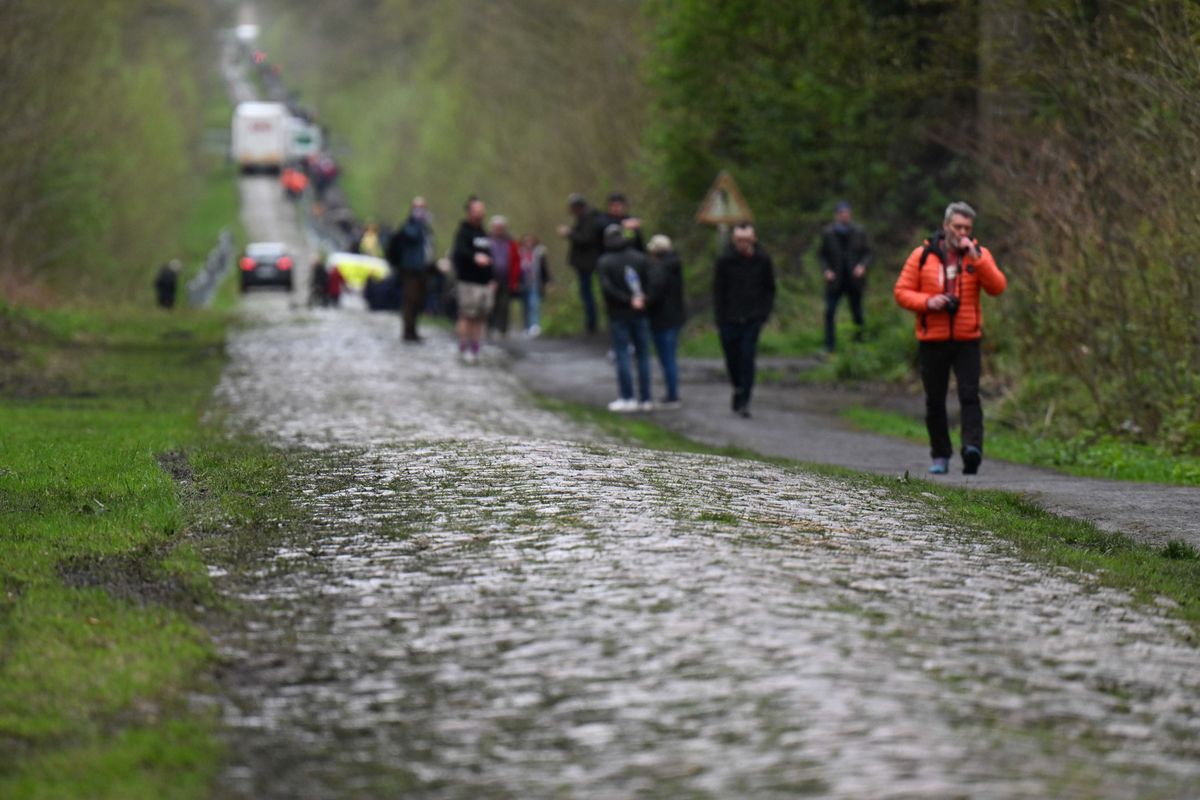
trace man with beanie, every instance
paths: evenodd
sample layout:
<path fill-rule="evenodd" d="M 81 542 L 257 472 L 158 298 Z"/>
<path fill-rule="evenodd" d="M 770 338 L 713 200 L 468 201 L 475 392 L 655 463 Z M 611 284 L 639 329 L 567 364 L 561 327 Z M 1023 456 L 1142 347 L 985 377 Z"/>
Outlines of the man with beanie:
<path fill-rule="evenodd" d="M 828 353 L 834 352 L 836 344 L 836 310 L 843 293 L 847 296 L 856 329 L 855 340 L 861 341 L 864 326 L 863 299 L 867 269 L 871 258 L 871 250 L 866 232 L 862 227 L 853 222 L 851 204 L 845 200 L 836 205 L 834 220 L 823 231 L 818 255 L 822 267 L 826 290 L 825 301 L 825 348 Z"/>
<path fill-rule="evenodd" d="M 713 287 L 715 315 L 729 379 L 733 388 L 732 410 L 743 417 L 749 418 L 751 393 L 755 382 L 757 345 L 762 328 L 773 309 L 776 287 L 772 259 L 758 243 L 754 227 L 747 222 L 734 227 L 731 244 L 717 259 Z"/>

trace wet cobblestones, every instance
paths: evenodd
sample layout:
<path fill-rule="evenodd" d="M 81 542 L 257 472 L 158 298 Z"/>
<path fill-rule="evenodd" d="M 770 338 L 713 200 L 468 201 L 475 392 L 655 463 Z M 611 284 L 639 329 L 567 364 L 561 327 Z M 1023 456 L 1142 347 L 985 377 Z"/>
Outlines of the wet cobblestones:
<path fill-rule="evenodd" d="M 1187 797 L 1200 782 L 1200 660 L 1181 626 L 1079 576 L 1026 564 L 986 537 L 947 530 L 882 492 L 791 469 L 718 457 L 649 452 L 600 441 L 536 407 L 502 366 L 471 369 L 455 364 L 447 341 L 403 348 L 393 316 L 289 312 L 274 298 L 252 298 L 260 322 L 231 343 L 232 363 L 219 392 L 236 424 L 306 454 L 295 481 L 312 512 L 312 528 L 243 578 L 217 579 L 224 590 L 259 609 L 250 625 L 219 644 L 240 675 L 223 704 L 235 758 L 222 783 L 230 796 L 505 798 L 754 797 Z"/>

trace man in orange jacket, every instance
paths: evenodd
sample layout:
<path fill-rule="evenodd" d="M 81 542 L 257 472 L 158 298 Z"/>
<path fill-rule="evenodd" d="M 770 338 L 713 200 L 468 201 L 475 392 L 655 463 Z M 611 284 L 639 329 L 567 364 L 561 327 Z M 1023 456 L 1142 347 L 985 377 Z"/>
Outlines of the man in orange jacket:
<path fill-rule="evenodd" d="M 966 203 L 956 202 L 947 206 L 942 229 L 910 254 L 893 291 L 899 305 L 916 313 L 916 334 L 919 341 L 919 369 L 926 396 L 926 423 L 931 445 L 931 474 L 946 474 L 953 451 L 946 414 L 946 398 L 951 370 L 955 374 L 961 410 L 963 474 L 976 474 L 983 458 L 983 414 L 979 395 L 982 325 L 980 289 L 995 297 L 1004 291 L 1008 282 L 988 250 L 971 237 L 976 211 Z"/>

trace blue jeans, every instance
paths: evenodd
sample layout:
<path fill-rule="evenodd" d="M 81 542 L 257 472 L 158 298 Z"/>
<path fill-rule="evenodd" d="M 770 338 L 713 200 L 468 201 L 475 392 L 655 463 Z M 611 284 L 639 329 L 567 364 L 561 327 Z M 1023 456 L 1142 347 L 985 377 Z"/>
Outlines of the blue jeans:
<path fill-rule="evenodd" d="M 579 285 L 580 296 L 585 316 L 585 329 L 588 334 L 595 334 L 597 327 L 597 311 L 594 290 L 594 270 L 585 271 L 577 270 Z"/>
<path fill-rule="evenodd" d="M 527 332 L 536 326 L 540 329 L 540 303 L 541 299 L 540 292 L 538 288 L 529 289 L 524 292 L 524 324 Z"/>
<path fill-rule="evenodd" d="M 648 320 L 642 315 L 627 320 L 609 319 L 611 338 L 616 364 L 619 393 L 621 398 L 626 400 L 633 399 L 633 385 L 629 350 L 629 346 L 632 341 L 637 361 L 638 401 L 649 402 L 651 398 L 650 356 L 649 349 L 650 330 Z"/>
<path fill-rule="evenodd" d="M 652 332 L 654 344 L 662 369 L 666 386 L 666 401 L 675 401 L 679 399 L 678 395 L 679 375 L 677 354 L 679 327 Z"/>
<path fill-rule="evenodd" d="M 734 411 L 746 408 L 749 404 L 755 379 L 755 363 L 757 346 L 763 323 L 757 319 L 743 322 L 726 323 L 719 326 L 719 335 L 725 359 L 728 376 L 734 391 L 733 402 Z"/>

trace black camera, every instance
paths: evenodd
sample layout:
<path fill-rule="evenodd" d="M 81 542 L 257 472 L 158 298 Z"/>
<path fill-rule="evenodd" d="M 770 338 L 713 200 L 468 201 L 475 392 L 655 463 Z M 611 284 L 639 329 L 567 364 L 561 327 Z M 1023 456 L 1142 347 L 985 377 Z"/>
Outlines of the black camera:
<path fill-rule="evenodd" d="M 950 314 L 954 314 L 958 311 L 960 304 L 960 300 L 957 296 L 949 295 L 944 309 Z"/>

